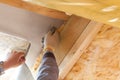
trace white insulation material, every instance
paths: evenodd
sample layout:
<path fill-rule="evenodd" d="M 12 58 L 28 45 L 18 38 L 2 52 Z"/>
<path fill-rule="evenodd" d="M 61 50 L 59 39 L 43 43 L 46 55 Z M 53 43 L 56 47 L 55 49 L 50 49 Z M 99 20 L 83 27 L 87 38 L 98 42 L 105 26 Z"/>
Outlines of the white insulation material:
<path fill-rule="evenodd" d="M 3 33 L 0 32 L 0 61 L 2 61 L 6 59 L 8 55 L 9 56 L 13 50 L 17 50 L 18 52 L 18 49 L 21 50 L 27 51 L 30 45 L 29 41 L 26 40 L 15 36 L 10 35 Z M 18 76 L 23 74 L 21 71 L 23 67 L 17 67 L 19 68 L 12 69 L 8 71 L 6 71 L 6 73 L 1 76 L 0 75 L 0 80 L 18 80 L 17 77 Z M 25 67 L 27 68 L 25 68 L 27 72 L 29 72 L 30 75 L 30 71 L 29 68 Z"/>

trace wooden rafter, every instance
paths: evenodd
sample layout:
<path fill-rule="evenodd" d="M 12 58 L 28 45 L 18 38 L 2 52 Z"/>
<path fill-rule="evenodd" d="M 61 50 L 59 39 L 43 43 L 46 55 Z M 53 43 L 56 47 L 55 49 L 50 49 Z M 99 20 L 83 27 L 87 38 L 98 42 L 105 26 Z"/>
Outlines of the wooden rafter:
<path fill-rule="evenodd" d="M 71 49 L 72 50 L 69 50 L 68 54 L 67 54 L 62 63 L 60 66 L 60 75 L 59 80 L 64 80 L 64 79 L 71 69 L 72 69 L 76 62 L 77 62 L 84 51 L 89 45 L 92 41 L 97 33 L 101 28 L 103 24 L 93 21 L 91 21 L 87 26 L 86 28 L 79 37 Z"/>
<path fill-rule="evenodd" d="M 63 25 L 63 28 L 60 32 L 60 38 L 61 40 L 59 45 L 57 49 L 56 50 L 55 54 L 57 61 L 58 64 L 61 64 L 62 61 L 72 47 L 81 34 L 84 30 L 90 21 L 91 20 L 89 20 L 85 18 L 80 17 L 73 15 L 72 15 L 69 20 L 68 20 L 66 24 Z"/>

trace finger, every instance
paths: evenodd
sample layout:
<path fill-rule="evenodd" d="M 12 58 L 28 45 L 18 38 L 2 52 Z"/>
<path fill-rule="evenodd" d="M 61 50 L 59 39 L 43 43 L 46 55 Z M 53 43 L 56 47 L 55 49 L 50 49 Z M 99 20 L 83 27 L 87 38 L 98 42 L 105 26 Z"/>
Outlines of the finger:
<path fill-rule="evenodd" d="M 18 52 L 17 54 L 19 57 L 24 56 L 25 56 L 25 53 L 23 52 Z"/>
<path fill-rule="evenodd" d="M 17 51 L 13 51 L 13 53 L 17 53 Z"/>
<path fill-rule="evenodd" d="M 51 35 L 53 35 L 56 31 L 57 28 L 56 27 L 52 27 L 48 33 Z"/>
<path fill-rule="evenodd" d="M 7 54 L 8 58 L 7 56 L 7 59 L 11 57 L 12 57 L 12 56 L 17 54 L 17 51 L 12 51 L 12 52 Z"/>
<path fill-rule="evenodd" d="M 13 50 L 13 51 L 10 53 L 15 54 L 18 52 Z"/>
<path fill-rule="evenodd" d="M 25 60 L 25 56 L 23 56 L 19 59 L 24 60 Z"/>
<path fill-rule="evenodd" d="M 58 31 L 54 31 L 56 32 L 52 35 L 55 36 L 59 36 L 59 32 Z"/>
<path fill-rule="evenodd" d="M 21 62 L 25 62 L 26 61 L 25 57 L 21 57 Z"/>
<path fill-rule="evenodd" d="M 19 53 L 18 57 L 19 55 L 19 60 L 25 60 L 25 54 L 23 53 Z"/>
<path fill-rule="evenodd" d="M 25 58 L 25 54 L 22 54 L 18 57 L 22 58 Z"/>
<path fill-rule="evenodd" d="M 57 28 L 56 27 L 52 27 L 50 30 L 52 34 L 52 36 L 55 32 Z"/>
<path fill-rule="evenodd" d="M 25 60 L 20 60 L 18 64 L 20 65 L 25 63 Z"/>
<path fill-rule="evenodd" d="M 19 60 L 20 63 L 24 63 L 26 59 L 25 60 L 25 56 L 21 56 Z"/>
<path fill-rule="evenodd" d="M 44 40 L 46 40 L 50 35 L 51 37 L 51 32 L 50 31 L 45 35 Z"/>
<path fill-rule="evenodd" d="M 48 36 L 52 35 L 52 32 L 50 30 L 47 34 Z"/>

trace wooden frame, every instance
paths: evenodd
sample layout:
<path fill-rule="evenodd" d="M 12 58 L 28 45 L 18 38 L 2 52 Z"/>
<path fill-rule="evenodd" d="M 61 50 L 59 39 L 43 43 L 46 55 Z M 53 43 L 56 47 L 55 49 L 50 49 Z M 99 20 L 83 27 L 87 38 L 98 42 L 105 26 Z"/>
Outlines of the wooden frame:
<path fill-rule="evenodd" d="M 64 24 L 63 24 L 62 28 L 63 28 L 60 32 L 59 30 L 60 34 L 60 42 L 59 46 L 58 46 L 56 51 L 55 54 L 57 61 L 58 64 L 62 64 L 61 63 L 64 58 L 68 53 L 69 51 L 77 40 L 86 27 L 90 21 L 91 20 L 89 20 L 85 18 L 80 17 L 73 15 L 72 15 L 68 21 Z"/>
<path fill-rule="evenodd" d="M 89 45 L 92 41 L 97 33 L 101 28 L 103 24 L 93 21 L 91 21 L 87 26 L 86 28 L 79 37 L 71 49 L 71 51 L 70 49 L 68 53 L 62 62 L 60 66 L 60 73 L 59 80 L 64 80 L 64 79 L 73 67 L 75 64 L 77 62 L 84 51 Z"/>

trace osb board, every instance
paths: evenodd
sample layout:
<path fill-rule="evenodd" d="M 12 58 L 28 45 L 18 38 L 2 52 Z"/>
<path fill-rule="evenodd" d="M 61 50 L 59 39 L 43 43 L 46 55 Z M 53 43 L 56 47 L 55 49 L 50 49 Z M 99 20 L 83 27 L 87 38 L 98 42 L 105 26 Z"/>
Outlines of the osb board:
<path fill-rule="evenodd" d="M 65 79 L 66 80 L 120 80 L 120 29 L 116 28 L 106 25 L 102 27 L 102 28 L 97 35 L 93 41 L 85 51 L 82 55 L 79 60 L 74 66 L 70 73 L 69 73 Z"/>
<path fill-rule="evenodd" d="M 39 5 L 42 5 L 46 7 L 58 10 L 63 11 L 70 14 L 73 14 L 87 18 L 89 18 L 89 19 L 101 22 L 112 25 L 113 26 L 119 26 L 120 28 L 120 0 L 25 0 Z"/>

